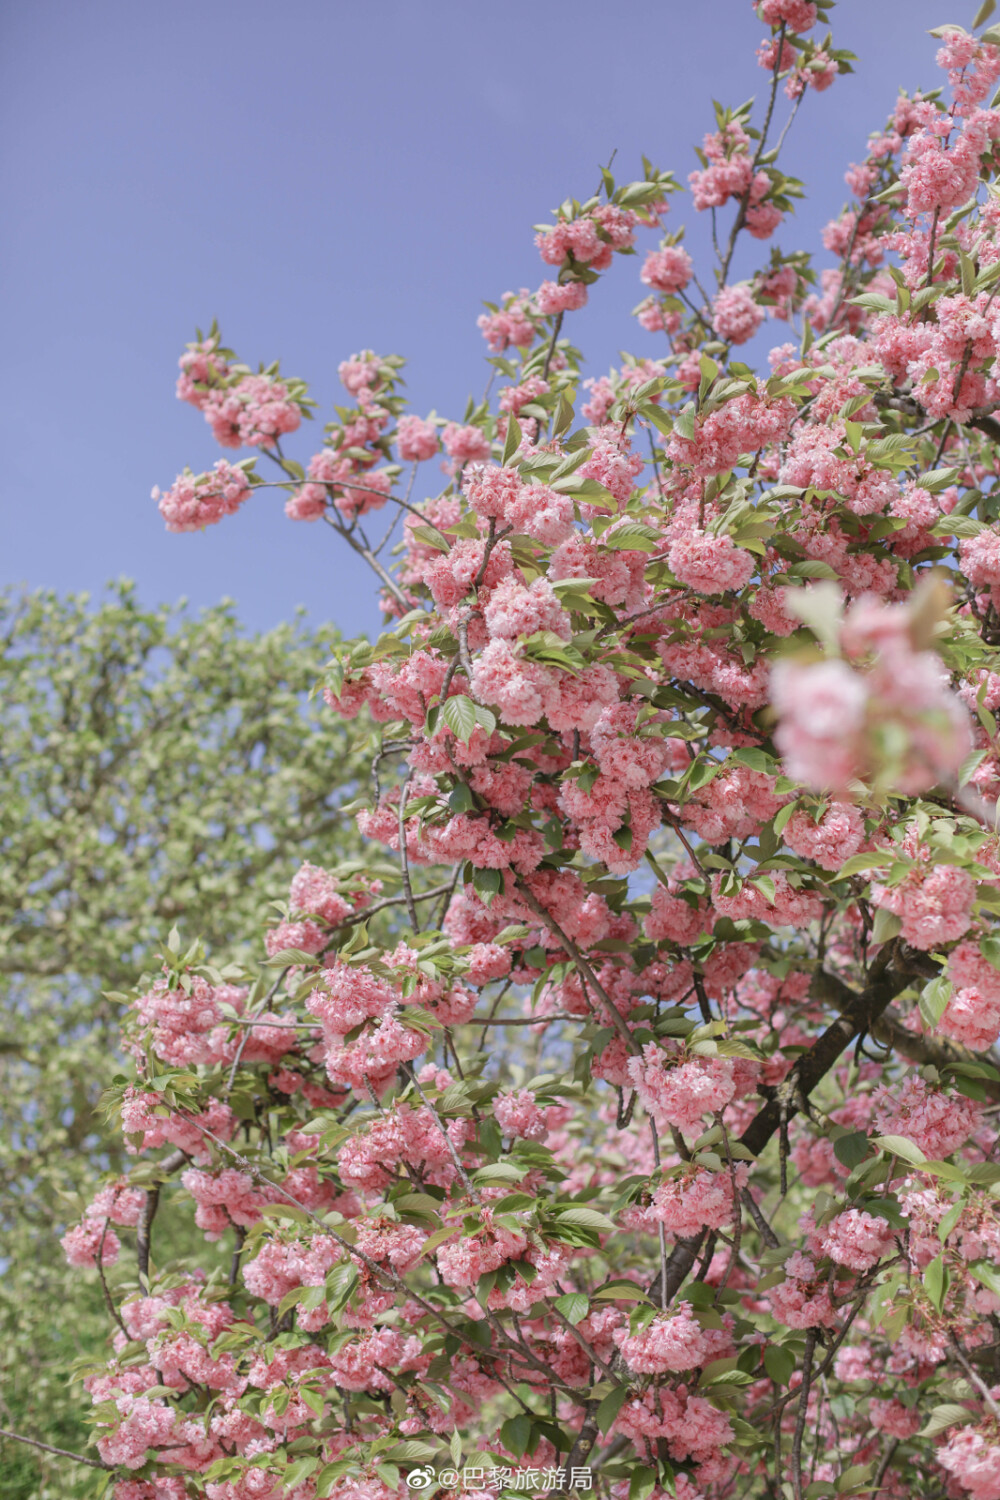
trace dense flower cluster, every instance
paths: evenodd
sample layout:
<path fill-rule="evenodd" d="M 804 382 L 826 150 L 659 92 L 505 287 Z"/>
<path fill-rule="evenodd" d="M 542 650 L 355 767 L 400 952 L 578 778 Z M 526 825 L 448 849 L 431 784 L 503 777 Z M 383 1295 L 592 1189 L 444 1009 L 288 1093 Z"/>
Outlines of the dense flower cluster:
<path fill-rule="evenodd" d="M 204 412 L 223 445 L 266 450 L 292 519 L 324 519 L 379 577 L 387 629 L 341 649 L 322 683 L 326 703 L 372 741 L 372 781 L 353 810 L 376 851 L 366 869 L 302 866 L 246 969 L 221 969 L 174 937 L 133 997 L 124 1034 L 132 1074 L 115 1101 L 135 1171 L 104 1185 L 63 1240 L 71 1263 L 103 1279 L 118 1318 L 106 1367 L 85 1376 L 116 1500 L 387 1500 L 431 1469 L 434 1500 L 567 1489 L 588 1465 L 612 1500 L 729 1500 L 871 1492 L 1000 1498 L 995 1349 L 1000 1297 L 995 1105 L 1000 1096 L 1000 947 L 992 933 L 1000 900 L 1000 514 L 997 499 L 1000 218 L 992 181 L 1000 117 L 986 102 L 1000 74 L 1000 37 L 945 28 L 939 38 L 948 96 L 904 96 L 847 179 L 854 203 L 823 235 L 835 266 L 780 252 L 737 281 L 732 254 L 772 235 L 799 190 L 770 149 L 779 94 L 823 93 L 849 57 L 810 35 L 831 0 L 758 0 L 770 86 L 765 119 L 719 107 L 690 181 L 694 209 L 729 216 L 707 269 L 662 224 L 674 179 L 644 161 L 642 179 L 563 204 L 535 241 L 551 279 L 503 297 L 480 317 L 497 388 L 451 421 L 405 411 L 397 358 L 355 353 L 337 371 L 350 400 L 302 466 L 280 449 L 310 403 L 300 383 L 238 365 L 214 329 L 183 355 L 178 394 Z M 565 324 L 616 260 L 638 249 L 639 319 L 656 348 L 587 381 Z M 217 522 L 263 483 L 248 460 L 179 480 L 159 502 L 172 531 Z M 195 1271 L 166 1263 L 168 1211 L 205 1241 Z M 771 316 L 788 336 L 757 371 L 745 362 Z M 438 493 L 415 467 L 441 455 Z"/>

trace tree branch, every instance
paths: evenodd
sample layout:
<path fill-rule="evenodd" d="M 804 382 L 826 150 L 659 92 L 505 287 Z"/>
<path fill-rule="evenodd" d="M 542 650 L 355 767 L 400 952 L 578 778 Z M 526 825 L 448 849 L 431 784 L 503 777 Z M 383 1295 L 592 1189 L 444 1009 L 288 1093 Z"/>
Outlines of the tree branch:
<path fill-rule="evenodd" d="M 53 1446 L 10 1430 L 0 1428 L 0 1438 L 6 1438 L 22 1444 L 28 1445 L 54 1455 L 64 1457 L 93 1468 L 105 1471 L 112 1471 L 114 1467 L 99 1460 Z"/>
<path fill-rule="evenodd" d="M 914 976 L 909 969 L 895 967 L 898 943 L 894 942 L 880 949 L 869 973 L 869 982 L 861 993 L 852 991 L 845 984 L 841 1013 L 797 1060 L 787 1077 L 741 1135 L 739 1143 L 758 1157 L 781 1125 L 803 1109 L 810 1094 L 853 1040 L 867 1031 L 880 1019 L 895 996 L 908 986 Z M 666 1266 L 665 1295 L 668 1303 L 674 1298 L 693 1266 L 707 1231 L 702 1231 L 698 1236 L 677 1241 Z M 660 1292 L 661 1277 L 657 1276 L 648 1294 L 655 1299 Z"/>

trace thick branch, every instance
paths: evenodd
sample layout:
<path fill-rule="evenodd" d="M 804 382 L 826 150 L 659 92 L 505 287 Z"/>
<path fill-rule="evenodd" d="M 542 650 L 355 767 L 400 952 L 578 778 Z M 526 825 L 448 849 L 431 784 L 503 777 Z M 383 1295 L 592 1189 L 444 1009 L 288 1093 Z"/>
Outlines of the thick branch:
<path fill-rule="evenodd" d="M 786 1121 L 802 1109 L 811 1092 L 832 1067 L 850 1043 L 866 1032 L 879 1020 L 893 999 L 912 982 L 913 975 L 909 970 L 893 967 L 897 947 L 895 943 L 884 945 L 873 963 L 865 990 L 851 993 L 852 999 L 846 1001 L 840 1014 L 797 1061 L 784 1082 L 775 1089 L 772 1097 L 743 1133 L 739 1141 L 755 1155 L 759 1155 L 780 1125 L 783 1117 Z"/>
<path fill-rule="evenodd" d="M 874 1039 L 921 1066 L 933 1066 L 940 1070 L 956 1064 L 981 1061 L 978 1055 L 957 1043 L 911 1031 L 891 1005 L 871 1027 Z M 843 1012 L 856 998 L 856 993 L 838 977 L 820 969 L 814 976 L 810 991 L 811 997 L 828 1002 Z M 1000 1084 L 982 1079 L 983 1089 L 990 1099 L 1000 1101 Z"/>
<path fill-rule="evenodd" d="M 881 949 L 870 970 L 868 983 L 862 992 L 854 992 L 843 986 L 850 998 L 841 995 L 842 1012 L 797 1060 L 787 1077 L 741 1135 L 739 1143 L 758 1157 L 781 1125 L 803 1109 L 812 1091 L 830 1070 L 850 1043 L 871 1029 L 879 1021 L 894 998 L 911 983 L 914 976 L 908 969 L 895 967 L 897 945 L 893 942 Z M 703 1230 L 698 1236 L 678 1241 L 667 1263 L 664 1293 L 668 1302 L 676 1295 L 692 1268 L 705 1237 Z M 649 1293 L 655 1299 L 659 1295 L 661 1278 L 657 1277 Z"/>
<path fill-rule="evenodd" d="M 152 1224 L 158 1208 L 160 1188 L 157 1184 L 146 1191 L 145 1201 L 137 1229 L 137 1261 L 139 1278 L 148 1292 Z"/>

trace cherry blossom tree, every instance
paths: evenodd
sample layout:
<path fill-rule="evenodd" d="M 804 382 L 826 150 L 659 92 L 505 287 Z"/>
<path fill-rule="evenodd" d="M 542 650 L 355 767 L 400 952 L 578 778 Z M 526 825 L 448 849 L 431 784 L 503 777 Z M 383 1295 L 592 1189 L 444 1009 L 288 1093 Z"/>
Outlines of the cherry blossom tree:
<path fill-rule="evenodd" d="M 239 364 L 214 328 L 183 355 L 179 390 L 235 456 L 156 495 L 170 531 L 197 530 L 282 491 L 290 518 L 328 526 L 379 578 L 388 629 L 337 653 L 323 682 L 329 711 L 349 720 L 365 706 L 384 729 L 357 823 L 397 874 L 302 867 L 253 967 L 217 969 L 198 944 L 171 943 L 136 991 L 125 1036 L 135 1067 L 108 1099 L 137 1163 L 107 1183 L 63 1242 L 72 1264 L 104 1281 L 113 1328 L 108 1363 L 83 1371 L 96 1422 L 96 1478 L 119 1500 L 385 1500 L 409 1487 L 444 1498 L 592 1490 L 613 1500 L 898 1495 L 1000 1497 L 1000 1207 L 998 1203 L 1000 790 L 999 304 L 1000 28 L 940 28 L 941 91 L 904 95 L 847 178 L 852 203 L 823 233 L 830 266 L 771 247 L 801 189 L 778 165 L 790 120 L 851 61 L 816 31 L 829 0 L 758 0 L 767 88 L 760 107 L 718 108 L 689 179 L 693 212 L 711 215 L 715 260 L 698 268 L 667 210 L 680 184 L 645 160 L 640 179 L 565 201 L 536 241 L 548 279 L 492 304 L 480 320 L 493 372 L 485 398 L 452 421 L 405 411 L 398 358 L 356 354 L 338 370 L 349 398 L 304 466 L 285 451 L 311 406 L 303 383 Z M 637 354 L 607 376 L 585 378 L 567 320 L 640 243 Z M 156 1253 L 167 1216 L 194 1222 L 191 1254 L 170 1263 Z M 764 261 L 736 281 L 737 256 Z"/>

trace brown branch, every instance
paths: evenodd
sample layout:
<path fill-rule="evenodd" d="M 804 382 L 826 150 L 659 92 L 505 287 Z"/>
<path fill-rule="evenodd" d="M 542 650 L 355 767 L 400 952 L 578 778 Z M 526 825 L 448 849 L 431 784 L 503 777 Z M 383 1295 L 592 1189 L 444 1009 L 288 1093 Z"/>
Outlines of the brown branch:
<path fill-rule="evenodd" d="M 149 1288 L 149 1272 L 152 1224 L 158 1208 L 160 1189 L 159 1185 L 154 1185 L 146 1191 L 143 1209 L 137 1228 L 137 1262 L 139 1279 L 147 1293 Z"/>
<path fill-rule="evenodd" d="M 517 891 L 526 906 L 538 916 L 553 935 L 557 938 L 571 958 L 581 975 L 590 985 L 609 1013 L 609 1020 L 632 1054 L 639 1050 L 625 1021 L 596 977 L 591 966 L 576 944 L 563 930 L 547 910 L 522 881 L 517 881 Z"/>
<path fill-rule="evenodd" d="M 419 923 L 410 878 L 405 823 L 405 812 L 408 790 L 413 772 L 409 769 L 401 786 L 398 816 L 398 833 L 401 874 L 406 900 L 407 911 L 412 929 L 415 933 L 419 933 Z"/>
<path fill-rule="evenodd" d="M 753 1196 L 752 1191 L 747 1187 L 742 1190 L 741 1198 L 743 1202 L 748 1209 L 761 1236 L 767 1246 L 773 1249 L 779 1247 L 780 1242 Z"/>
<path fill-rule="evenodd" d="M 804 1108 L 810 1094 L 853 1040 L 867 1032 L 880 1019 L 895 996 L 908 986 L 914 976 L 910 969 L 896 966 L 897 942 L 882 947 L 872 966 L 866 987 L 859 993 L 844 987 L 851 999 L 844 997 L 841 1013 L 797 1060 L 785 1081 L 773 1091 L 770 1098 L 740 1137 L 740 1143 L 757 1158 L 780 1127 Z M 698 1236 L 678 1240 L 667 1264 L 665 1287 L 667 1303 L 671 1301 L 692 1269 L 705 1236 L 704 1230 Z M 660 1290 L 659 1275 L 650 1288 L 650 1296 L 656 1297 Z"/>
<path fill-rule="evenodd" d="M 817 1336 L 817 1329 L 812 1327 L 807 1330 L 804 1356 L 802 1381 L 799 1390 L 799 1398 L 797 1416 L 792 1449 L 792 1483 L 795 1500 L 803 1500 L 801 1463 L 802 1455 L 802 1445 L 805 1428 L 812 1375 L 812 1365 Z"/>
<path fill-rule="evenodd" d="M 876 1500 L 900 1442 L 900 1439 L 892 1439 L 887 1445 L 875 1474 L 872 1479 L 870 1492 L 872 1500 Z"/>
<path fill-rule="evenodd" d="M 556 316 L 550 341 L 543 366 L 541 378 L 546 381 L 551 363 L 554 356 L 565 313 L 561 310 Z"/>
<path fill-rule="evenodd" d="M 742 1134 L 739 1141 L 757 1157 L 780 1126 L 783 1116 L 786 1121 L 801 1110 L 812 1091 L 831 1068 L 849 1044 L 867 1031 L 879 1020 L 893 999 L 910 984 L 915 974 L 908 968 L 896 968 L 897 943 L 882 946 L 872 965 L 866 987 L 862 992 L 852 992 L 841 1013 L 795 1063 L 786 1080 L 775 1089 L 771 1098 Z"/>
<path fill-rule="evenodd" d="M 994 1420 L 1000 1419 L 1000 1407 L 991 1394 L 990 1390 L 981 1377 L 971 1364 L 958 1338 L 953 1329 L 949 1327 L 947 1331 L 947 1335 L 957 1358 L 970 1382 L 973 1384 Z"/>
<path fill-rule="evenodd" d="M 751 166 L 750 181 L 739 203 L 737 214 L 732 227 L 724 259 L 719 272 L 719 285 L 725 285 L 739 233 L 746 223 L 746 214 L 757 169 L 765 152 L 767 139 L 773 115 L 781 69 L 781 63 L 788 23 L 782 20 L 776 40 L 776 54 L 772 73 L 770 94 L 765 117 L 758 144 Z"/>
<path fill-rule="evenodd" d="M 87 1466 L 105 1471 L 113 1471 L 115 1466 L 107 1464 L 100 1460 L 95 1459 L 67 1450 L 62 1449 L 12 1431 L 0 1428 L 0 1438 L 6 1438 L 41 1450 L 54 1455 L 64 1457 Z"/>
<path fill-rule="evenodd" d="M 343 526 L 324 513 L 323 518 L 348 544 L 355 552 L 365 560 L 403 609 L 407 612 L 412 606 L 412 601 L 408 599 L 396 582 L 377 559 L 371 549 L 360 542 Z"/>
<path fill-rule="evenodd" d="M 978 1055 L 957 1043 L 911 1031 L 893 1007 L 888 1007 L 870 1029 L 875 1040 L 888 1047 L 920 1066 L 935 1066 L 939 1071 L 959 1063 L 971 1063 L 979 1060 Z M 838 977 L 825 970 L 817 970 L 810 985 L 810 997 L 830 1003 L 842 1011 L 855 999 L 856 993 Z M 983 1078 L 983 1088 L 989 1098 L 1000 1102 L 1000 1084 Z"/>
<path fill-rule="evenodd" d="M 103 1296 L 108 1313 L 128 1340 L 128 1331 L 112 1298 L 103 1267 L 103 1251 L 106 1238 L 110 1225 L 110 1218 L 106 1218 L 96 1254 L 95 1263 L 102 1289 Z"/>

